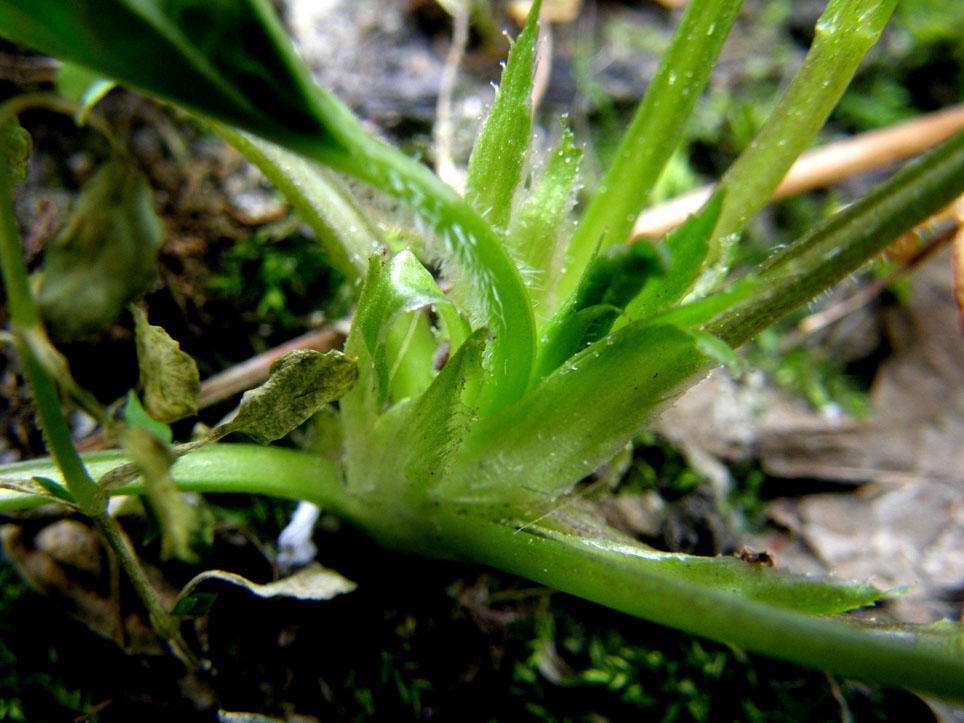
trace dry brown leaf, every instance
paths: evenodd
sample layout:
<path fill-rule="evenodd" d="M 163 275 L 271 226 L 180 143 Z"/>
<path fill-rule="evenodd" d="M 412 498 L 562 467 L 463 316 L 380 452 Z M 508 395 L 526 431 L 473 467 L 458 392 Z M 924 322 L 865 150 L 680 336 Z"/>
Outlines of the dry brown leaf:
<path fill-rule="evenodd" d="M 31 539 L 23 527 L 11 523 L 0 528 L 0 538 L 4 554 L 30 586 L 48 597 L 97 634 L 114 641 L 127 653 L 155 655 L 166 655 L 167 648 L 154 633 L 134 595 L 122 597 L 118 592 L 120 582 L 118 566 L 104 564 L 107 559 L 98 534 L 84 523 L 74 520 L 60 520 L 45 528 Z M 168 601 L 174 596 L 155 571 L 148 569 L 148 574 L 163 600 Z"/>

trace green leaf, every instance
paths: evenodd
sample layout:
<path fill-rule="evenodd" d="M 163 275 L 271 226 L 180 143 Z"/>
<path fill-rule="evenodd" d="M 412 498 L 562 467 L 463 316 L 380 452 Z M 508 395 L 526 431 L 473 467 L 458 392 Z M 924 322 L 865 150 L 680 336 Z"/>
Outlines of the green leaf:
<path fill-rule="evenodd" d="M 718 217 L 723 195 L 717 193 L 697 214 L 689 216 L 684 223 L 667 233 L 660 242 L 660 246 L 666 249 L 669 260 L 666 271 L 663 275 L 649 279 L 640 292 L 626 307 L 626 314 L 631 320 L 645 319 L 667 308 L 684 296 L 698 279 L 707 256 L 709 239 Z"/>
<path fill-rule="evenodd" d="M 32 148 L 32 140 L 28 131 L 21 127 L 16 116 L 12 114 L 0 130 L 0 144 L 2 144 L 2 157 L 6 159 L 8 173 L 10 185 L 16 185 L 21 183 L 25 180 L 29 167 L 29 160 Z"/>
<path fill-rule="evenodd" d="M 404 434 L 404 445 L 399 462 L 414 485 L 430 489 L 441 481 L 467 430 L 472 417 L 471 410 L 461 400 L 467 381 L 480 379 L 482 372 L 482 356 L 485 340 L 485 330 L 479 330 L 464 343 L 442 369 L 427 391 L 414 404 Z"/>
<path fill-rule="evenodd" d="M 31 502 L 39 502 L 39 504 L 56 503 L 65 503 L 76 508 L 76 500 L 64 486 L 53 480 L 38 476 L 27 479 L 8 479 L 0 478 L 0 494 L 13 494 L 15 499 L 19 497 L 34 498 Z"/>
<path fill-rule="evenodd" d="M 373 506 L 381 520 L 371 528 L 384 538 L 386 544 L 394 544 L 420 532 L 422 525 L 410 517 L 430 519 L 435 500 L 425 494 L 442 486 L 474 416 L 462 398 L 467 385 L 477 381 L 482 373 L 482 353 L 485 341 L 485 330 L 478 330 L 466 341 L 441 370 L 427 391 L 419 397 L 406 399 L 387 410 L 370 429 L 365 430 L 366 441 L 363 445 L 348 443 L 346 465 L 351 495 Z"/>
<path fill-rule="evenodd" d="M 189 504 L 175 485 L 170 470 L 176 459 L 170 449 L 149 431 L 136 427 L 129 427 L 121 433 L 122 444 L 141 474 L 147 499 L 153 512 L 157 517 L 161 530 L 161 555 L 163 559 L 175 558 L 188 563 L 198 563 L 202 552 L 209 548 L 213 540 L 213 518 L 209 510 L 200 504 Z"/>
<path fill-rule="evenodd" d="M 492 506 L 487 517 L 473 514 L 463 507 L 443 510 L 438 522 L 442 541 L 465 558 L 488 564 L 554 588 L 663 625 L 731 644 L 746 650 L 841 674 L 957 699 L 964 697 L 964 661 L 954 629 L 943 635 L 912 626 L 896 631 L 844 617 L 816 615 L 812 612 L 845 609 L 881 596 L 869 586 L 772 574 L 772 570 L 738 560 L 695 560 L 684 555 L 670 562 L 663 553 L 653 553 L 635 543 L 596 533 L 599 524 L 584 530 L 585 519 L 564 512 L 521 529 L 517 521 L 506 524 L 505 510 Z"/>
<path fill-rule="evenodd" d="M 670 308 L 656 315 L 635 323 L 640 326 L 670 325 L 683 329 L 691 329 L 699 327 L 709 322 L 720 314 L 744 302 L 757 290 L 761 282 L 752 276 L 748 276 L 733 283 L 709 296 Z"/>
<path fill-rule="evenodd" d="M 339 153 L 345 149 L 335 140 L 331 119 L 318 109 L 325 104 L 302 64 L 295 56 L 291 44 L 267 0 L 210 0 L 201 3 L 191 0 L 43 0 L 1 0 L 0 5 L 0 32 L 14 41 L 86 67 L 98 73 L 276 141 L 297 147 L 322 146 Z"/>
<path fill-rule="evenodd" d="M 209 593 L 196 592 L 180 598 L 171 610 L 171 614 L 177 617 L 183 617 L 187 616 L 196 617 L 200 617 L 208 613 L 217 600 L 218 595 L 214 593 Z"/>
<path fill-rule="evenodd" d="M 112 323 L 129 302 L 144 292 L 156 276 L 157 255 L 164 238 L 163 224 L 153 209 L 151 191 L 142 175 L 129 160 L 115 156 L 108 160 L 83 186 L 64 229 L 46 248 L 41 271 L 37 274 L 37 305 L 54 338 L 70 340 L 89 335 Z"/>
<path fill-rule="evenodd" d="M 664 273 L 664 263 L 660 252 L 651 244 L 642 242 L 631 246 L 622 245 L 608 248 L 595 257 L 585 272 L 575 293 L 547 325 L 543 333 L 534 378 L 538 380 L 552 372 L 572 356 L 606 335 L 625 305 L 654 277 Z"/>
<path fill-rule="evenodd" d="M 526 193 L 517 211 L 513 213 L 506 239 L 506 246 L 520 259 L 536 310 L 556 308 L 556 288 L 565 260 L 565 250 L 572 230 L 564 224 L 576 200 L 575 186 L 582 149 L 575 144 L 574 137 L 562 117 L 563 136 L 558 147 L 552 152 L 546 165 L 532 189 Z"/>
<path fill-rule="evenodd" d="M 543 503 L 567 492 L 581 479 L 609 461 L 666 406 L 695 380 L 707 362 L 689 335 L 670 326 L 645 326 L 637 324 L 620 329 L 577 354 L 517 403 L 476 422 L 465 437 L 457 459 L 440 495 L 453 501 L 503 500 L 520 504 Z"/>
<path fill-rule="evenodd" d="M 813 42 L 803 64 L 766 123 L 747 148 L 725 173 L 717 191 L 726 194 L 711 241 L 708 265 L 726 267 L 728 239 L 742 231 L 745 225 L 767 202 L 798 156 L 809 147 L 844 92 L 864 56 L 877 41 L 897 4 L 897 0 L 830 0 L 817 23 Z"/>
<path fill-rule="evenodd" d="M 539 381 L 560 367 L 570 358 L 607 334 L 620 312 L 620 308 L 602 303 L 575 311 L 566 308 L 567 313 L 547 325 L 537 359 L 534 379 Z"/>
<path fill-rule="evenodd" d="M 46 491 L 50 495 L 58 500 L 66 503 L 70 505 L 76 505 L 76 500 L 72 494 L 61 484 L 48 478 L 42 477 L 34 477 L 32 481 L 36 483 Z"/>
<path fill-rule="evenodd" d="M 560 294 L 564 299 L 574 290 L 582 272 L 599 246 L 606 247 L 627 242 L 634 223 L 664 167 L 683 138 L 686 123 L 707 80 L 720 50 L 739 13 L 742 0 L 704 0 L 690 3 L 677 29 L 672 42 L 614 157 L 614 161 L 596 190 L 570 244 L 565 273 L 560 282 Z"/>
<path fill-rule="evenodd" d="M 735 376 L 739 376 L 745 369 L 747 365 L 743 358 L 737 354 L 735 350 L 724 341 L 704 331 L 697 329 L 688 329 L 684 328 L 683 331 L 692 338 L 698 351 L 706 357 L 726 366 Z"/>
<path fill-rule="evenodd" d="M 167 445 L 173 441 L 173 432 L 169 425 L 159 422 L 149 415 L 142 405 L 134 390 L 128 390 L 124 407 L 124 421 L 130 425 L 148 430 Z"/>
<path fill-rule="evenodd" d="M 424 392 L 431 383 L 434 376 L 434 360 L 438 346 L 437 338 L 431 327 L 427 309 L 420 309 L 409 313 L 399 314 L 392 324 L 383 346 L 384 357 L 388 364 L 388 391 L 387 398 L 394 402 L 408 397 L 417 396 Z"/>
<path fill-rule="evenodd" d="M 465 197 L 493 227 L 503 230 L 508 226 L 514 193 L 521 177 L 531 133 L 531 96 L 535 45 L 538 34 L 538 20 L 541 0 L 537 0 L 532 5 L 525 25 L 517 41 L 511 48 L 493 106 L 473 149 L 469 163 Z"/>
<path fill-rule="evenodd" d="M 433 304 L 451 304 L 450 300 L 442 293 L 432 276 L 410 251 L 405 250 L 390 259 L 383 256 L 373 256 L 370 261 L 368 275 L 359 300 L 358 309 L 346 347 L 347 353 L 370 360 L 361 367 L 362 383 L 358 394 L 374 393 L 374 402 L 379 408 L 388 399 L 390 367 L 385 343 L 397 315 Z"/>
<path fill-rule="evenodd" d="M 139 386 L 143 391 L 145 408 L 150 416 L 159 422 L 168 423 L 197 414 L 200 391 L 200 379 L 196 364 L 188 354 L 180 349 L 179 343 L 172 339 L 163 328 L 149 324 L 145 313 L 134 306 L 135 337 L 140 375 Z"/>
<path fill-rule="evenodd" d="M 295 350 L 284 355 L 272 365 L 269 379 L 258 388 L 245 392 L 236 415 L 233 419 L 212 431 L 212 436 L 218 439 L 231 432 L 243 432 L 260 444 L 267 444 L 281 438 L 306 421 L 326 404 L 339 399 L 351 389 L 358 377 L 358 369 L 356 361 L 338 351 L 333 350 L 323 354 L 313 350 Z"/>
<path fill-rule="evenodd" d="M 718 317 L 705 323 L 707 330 L 736 348 L 792 310 L 807 302 L 838 281 L 856 270 L 895 239 L 922 223 L 950 203 L 964 191 L 964 131 L 960 131 L 923 156 L 909 163 L 865 197 L 843 209 L 819 224 L 788 246 L 775 253 L 748 276 L 756 282 L 752 292 L 721 311 Z"/>
<path fill-rule="evenodd" d="M 530 526 L 521 525 L 527 533 L 558 541 L 568 546 L 590 548 L 602 565 L 636 567 L 640 574 L 655 572 L 683 582 L 694 583 L 705 589 L 718 591 L 748 600 L 757 600 L 776 607 L 817 615 L 835 614 L 871 605 L 888 595 L 869 584 L 793 574 L 742 560 L 733 556 L 708 557 L 658 551 L 601 523 L 575 507 L 567 507 Z"/>

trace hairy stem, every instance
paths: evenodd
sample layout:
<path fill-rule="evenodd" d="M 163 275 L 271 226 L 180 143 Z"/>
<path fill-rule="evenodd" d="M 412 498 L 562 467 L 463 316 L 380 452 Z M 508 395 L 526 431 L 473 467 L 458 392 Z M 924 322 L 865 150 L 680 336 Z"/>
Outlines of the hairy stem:
<path fill-rule="evenodd" d="M 750 275 L 759 282 L 748 298 L 707 323 L 705 329 L 735 347 L 743 344 L 762 330 L 857 269 L 896 238 L 936 213 L 964 191 L 964 130 L 956 134 L 922 158 L 912 162 L 864 198 L 839 212 L 775 255 Z"/>

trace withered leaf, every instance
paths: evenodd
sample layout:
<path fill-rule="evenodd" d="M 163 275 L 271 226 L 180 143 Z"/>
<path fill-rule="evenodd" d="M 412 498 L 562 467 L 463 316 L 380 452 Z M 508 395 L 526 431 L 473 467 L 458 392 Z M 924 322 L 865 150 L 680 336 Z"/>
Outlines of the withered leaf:
<path fill-rule="evenodd" d="M 217 580 L 244 588 L 253 594 L 263 598 L 290 598 L 304 600 L 326 600 L 355 590 L 357 585 L 333 570 L 327 569 L 315 561 L 309 565 L 290 576 L 267 584 L 255 583 L 238 574 L 219 570 L 208 570 L 194 577 L 180 593 L 174 606 L 175 610 L 181 607 L 181 602 L 197 594 L 196 590 L 200 584 L 208 580 Z"/>
<path fill-rule="evenodd" d="M 145 314 L 140 309 L 134 309 L 135 331 L 140 380 L 139 385 L 143 391 L 144 406 L 150 416 L 159 422 L 168 423 L 197 414 L 200 389 L 200 379 L 196 364 L 191 357 L 180 349 L 179 343 L 174 340 L 159 326 L 150 325 Z"/>
<path fill-rule="evenodd" d="M 112 323 L 128 303 L 145 291 L 155 277 L 157 254 L 164 238 L 163 224 L 152 208 L 151 192 L 145 179 L 129 160 L 113 156 L 83 185 L 64 230 L 46 247 L 42 269 L 35 277 L 38 306 L 52 335 L 59 340 L 71 340 L 91 334 Z"/>
<path fill-rule="evenodd" d="M 32 145 L 32 140 L 30 135 L 19 123 L 15 116 L 11 116 L 9 120 L 0 128 L 0 146 L 7 165 L 7 171 L 11 185 L 16 185 L 21 183 L 25 180 L 29 166 L 29 161 Z"/>
<path fill-rule="evenodd" d="M 131 427 L 122 432 L 121 439 L 124 447 L 142 475 L 147 499 L 160 524 L 161 532 L 161 553 L 163 559 L 175 558 L 193 564 L 200 560 L 200 551 L 209 547 L 213 540 L 213 518 L 204 506 L 190 504 L 178 490 L 170 474 L 170 468 L 176 458 L 167 446 L 146 429 Z"/>
<path fill-rule="evenodd" d="M 335 350 L 323 354 L 312 350 L 295 350 L 284 355 L 272 365 L 269 379 L 262 386 L 244 393 L 236 417 L 213 432 L 217 438 L 231 432 L 243 432 L 260 444 L 267 444 L 284 436 L 304 422 L 328 403 L 339 399 L 353 387 L 358 377 L 357 361 Z"/>

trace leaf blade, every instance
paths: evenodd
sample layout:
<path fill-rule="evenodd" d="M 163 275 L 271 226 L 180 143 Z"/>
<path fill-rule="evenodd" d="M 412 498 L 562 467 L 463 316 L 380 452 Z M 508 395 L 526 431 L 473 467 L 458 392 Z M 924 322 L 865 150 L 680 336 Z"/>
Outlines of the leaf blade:
<path fill-rule="evenodd" d="M 538 20 L 541 0 L 535 0 L 521 34 L 510 51 L 493 106 L 473 149 L 469 162 L 465 197 L 493 227 L 504 230 L 508 226 L 513 196 L 520 179 L 530 139 L 531 127 L 531 94 L 535 48 L 538 31 Z"/>

